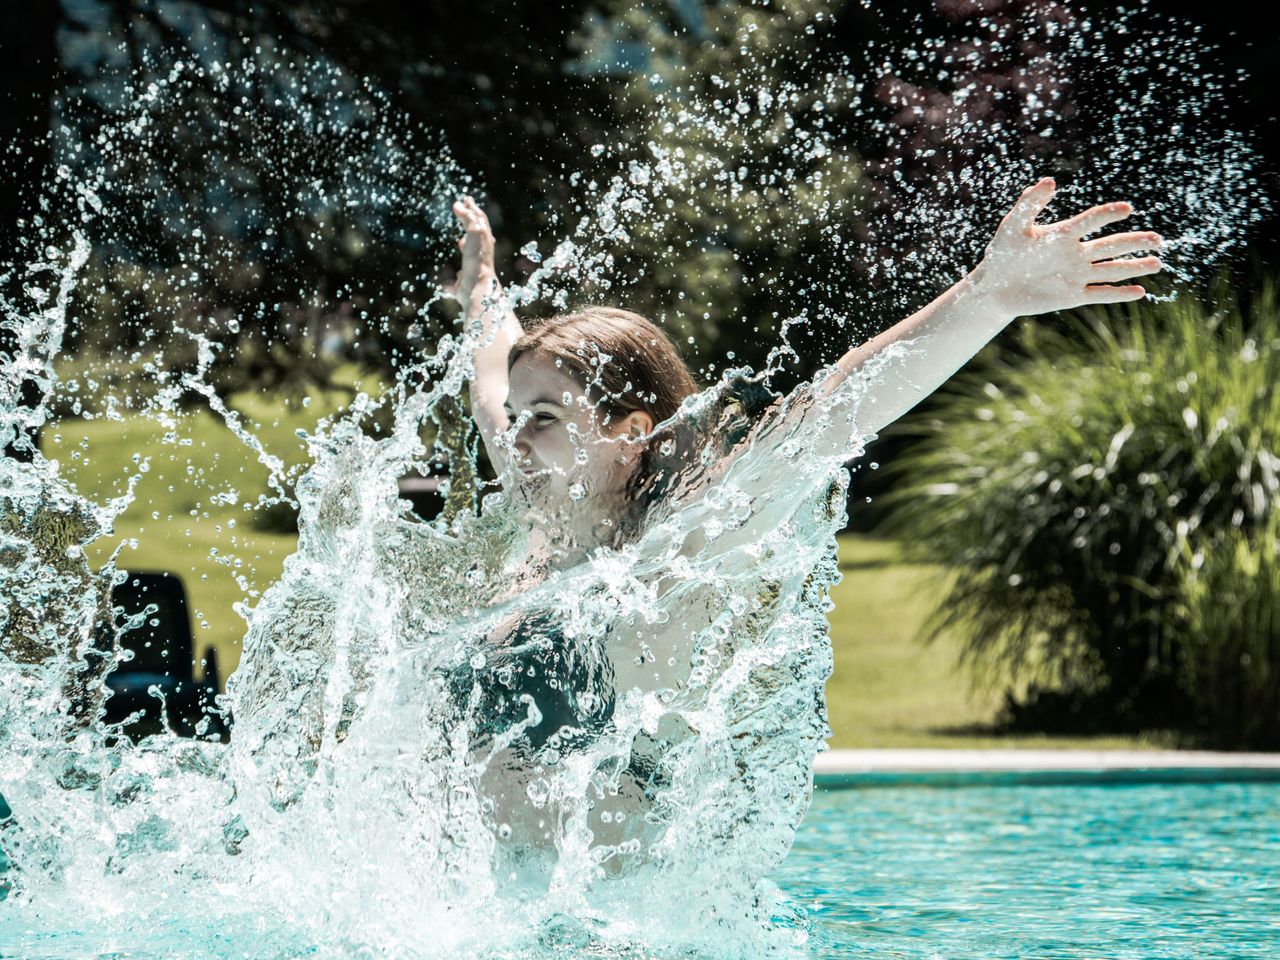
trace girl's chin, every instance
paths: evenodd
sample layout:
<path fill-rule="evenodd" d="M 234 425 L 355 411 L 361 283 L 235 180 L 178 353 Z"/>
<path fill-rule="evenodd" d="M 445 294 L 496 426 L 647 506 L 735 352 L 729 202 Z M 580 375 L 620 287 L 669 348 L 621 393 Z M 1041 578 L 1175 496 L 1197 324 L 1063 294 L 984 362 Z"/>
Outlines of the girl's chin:
<path fill-rule="evenodd" d="M 512 471 L 511 480 L 515 491 L 527 500 L 534 500 L 547 507 L 563 509 L 576 509 L 587 503 L 610 499 L 609 495 L 578 476 L 561 472 L 550 467 L 526 471 L 520 470 Z M 620 483 L 618 489 L 619 495 L 624 488 Z"/>
<path fill-rule="evenodd" d="M 558 482 L 552 471 L 548 470 L 528 471 L 515 471 L 510 478 L 510 489 L 514 495 L 528 503 L 549 508 L 561 502 L 568 502 L 569 498 L 562 482 Z"/>

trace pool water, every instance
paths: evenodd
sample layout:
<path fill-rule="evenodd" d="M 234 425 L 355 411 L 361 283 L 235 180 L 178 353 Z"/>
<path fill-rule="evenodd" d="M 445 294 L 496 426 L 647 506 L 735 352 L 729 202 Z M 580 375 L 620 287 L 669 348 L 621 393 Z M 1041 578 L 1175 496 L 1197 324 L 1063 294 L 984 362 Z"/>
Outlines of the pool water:
<path fill-rule="evenodd" d="M 864 957 L 937 960 L 1063 958 L 1273 958 L 1280 955 L 1280 783 L 1212 783 L 1165 785 L 902 787 L 820 790 L 787 860 L 774 878 L 807 920 L 811 958 Z M 178 905 L 170 924 L 111 935 L 92 917 L 76 929 L 48 929 L 30 914 L 11 926 L 0 902 L 0 958 L 287 958 L 318 955 L 285 924 L 261 917 L 198 919 L 201 910 Z M 493 956 L 555 956 L 558 960 L 611 954 L 546 943 L 548 952 L 499 952 Z M 417 955 L 412 944 L 397 943 L 387 953 L 364 943 L 352 953 L 368 957 Z M 643 949 L 625 956 L 661 957 Z"/>
<path fill-rule="evenodd" d="M 1280 955 L 1280 783 L 1163 785 L 903 787 L 819 791 L 791 854 L 775 878 L 809 912 L 814 957 L 969 958 L 1109 958 L 1274 958 Z"/>

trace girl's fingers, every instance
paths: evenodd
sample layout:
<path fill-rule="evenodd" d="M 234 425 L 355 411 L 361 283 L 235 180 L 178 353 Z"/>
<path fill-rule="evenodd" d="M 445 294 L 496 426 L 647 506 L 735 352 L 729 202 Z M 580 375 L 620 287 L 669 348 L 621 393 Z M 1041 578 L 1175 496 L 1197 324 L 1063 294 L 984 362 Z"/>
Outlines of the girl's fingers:
<path fill-rule="evenodd" d="M 487 215 L 471 196 L 467 196 L 465 199 L 469 210 L 474 218 L 482 224 L 487 225 L 488 221 Z"/>
<path fill-rule="evenodd" d="M 1146 295 L 1146 289 L 1137 284 L 1120 286 L 1102 285 L 1094 284 L 1085 287 L 1086 304 L 1101 304 L 1127 302 L 1143 299 Z"/>
<path fill-rule="evenodd" d="M 1094 207 L 1060 224 L 1060 229 L 1080 239 L 1112 223 L 1128 218 L 1133 212 L 1132 206 L 1125 202 L 1117 202 Z"/>
<path fill-rule="evenodd" d="M 491 233 L 486 214 L 476 204 L 473 198 L 468 195 L 464 195 L 452 204 L 452 210 L 466 233 L 471 234 L 479 233 L 484 234 Z M 457 241 L 459 248 L 465 249 L 465 237 Z"/>
<path fill-rule="evenodd" d="M 1043 178 L 1035 184 L 1024 191 L 1009 214 L 1008 219 L 1011 224 L 1021 229 L 1028 229 L 1048 204 L 1056 191 L 1056 184 L 1052 178 Z"/>
<path fill-rule="evenodd" d="M 1093 261 L 1160 249 L 1164 243 L 1158 234 L 1150 232 L 1132 232 L 1112 235 L 1090 241 L 1082 241 L 1084 250 L 1089 259 Z"/>
<path fill-rule="evenodd" d="M 1163 265 L 1158 257 L 1147 257 L 1143 258 L 1119 260 L 1092 264 L 1089 271 L 1103 280 L 1113 281 L 1154 274 L 1160 272 Z"/>

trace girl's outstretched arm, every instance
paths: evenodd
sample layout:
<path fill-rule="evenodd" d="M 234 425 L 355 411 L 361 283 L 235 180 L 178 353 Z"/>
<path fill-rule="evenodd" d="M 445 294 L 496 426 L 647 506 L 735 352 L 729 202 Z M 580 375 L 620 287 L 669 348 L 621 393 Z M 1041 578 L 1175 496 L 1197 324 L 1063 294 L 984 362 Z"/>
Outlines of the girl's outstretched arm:
<path fill-rule="evenodd" d="M 827 484 L 831 474 L 822 467 L 811 471 L 796 459 L 801 452 L 833 464 L 848 460 L 859 441 L 874 435 L 932 393 L 1016 317 L 1085 305 L 1137 300 L 1146 294 L 1141 284 L 1108 285 L 1157 272 L 1163 267 L 1157 256 L 1116 260 L 1112 258 L 1159 249 L 1162 238 L 1151 232 L 1120 233 L 1093 240 L 1084 239 L 1104 226 L 1127 218 L 1133 210 L 1126 202 L 1097 206 L 1063 222 L 1041 225 L 1035 222 L 1054 194 L 1055 183 L 1047 177 L 1025 191 L 1001 222 L 979 266 L 926 307 L 851 351 L 812 381 L 801 385 L 760 414 L 751 430 L 699 489 L 705 492 L 724 480 L 753 501 L 752 517 L 716 541 L 722 548 L 759 540 L 762 531 L 778 529 L 794 505 L 794 483 L 807 479 Z M 875 356 L 899 341 L 914 341 L 924 349 L 882 365 L 859 393 L 845 392 L 823 403 Z"/>
<path fill-rule="evenodd" d="M 472 414 L 494 469 L 501 474 L 505 466 L 505 454 L 495 440 L 509 425 L 503 405 L 508 393 L 508 359 L 510 348 L 523 333 L 523 328 L 505 298 L 494 267 L 494 237 L 486 215 L 470 196 L 463 196 L 452 207 L 466 233 L 458 242 L 462 252 L 462 265 L 456 281 L 445 289 L 464 306 L 466 331 L 477 336 L 477 345 L 472 358 L 474 374 L 469 387 Z"/>
<path fill-rule="evenodd" d="M 1044 178 L 1026 190 L 1001 222 L 979 266 L 926 307 L 841 357 L 824 379 L 815 384 L 821 395 L 829 394 L 873 356 L 894 342 L 921 338 L 925 352 L 906 363 L 891 364 L 863 396 L 858 407 L 858 431 L 865 437 L 882 430 L 939 387 L 1016 317 L 1077 307 L 1142 299 L 1146 292 L 1140 284 L 1110 285 L 1161 271 L 1162 263 L 1156 256 L 1116 260 L 1112 258 L 1159 249 L 1163 240 L 1153 232 L 1126 232 L 1088 241 L 1084 238 L 1105 226 L 1131 216 L 1132 207 L 1124 201 L 1097 206 L 1062 222 L 1038 225 L 1035 221 L 1051 200 L 1056 188 L 1052 178 Z"/>

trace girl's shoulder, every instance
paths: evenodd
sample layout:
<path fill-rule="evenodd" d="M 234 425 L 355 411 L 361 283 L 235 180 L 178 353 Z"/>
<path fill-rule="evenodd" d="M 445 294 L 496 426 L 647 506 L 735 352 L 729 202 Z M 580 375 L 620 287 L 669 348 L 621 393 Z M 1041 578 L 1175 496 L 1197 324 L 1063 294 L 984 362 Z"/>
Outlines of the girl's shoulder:
<path fill-rule="evenodd" d="M 649 453 L 648 483 L 638 499 L 644 506 L 643 523 L 663 517 L 707 488 L 730 459 L 731 455 L 748 436 L 778 395 L 764 383 L 761 375 L 735 371 L 691 400 L 676 418 L 664 427 Z"/>
<path fill-rule="evenodd" d="M 715 433 L 721 441 L 722 449 L 729 450 L 745 439 L 762 414 L 776 401 L 778 394 L 765 384 L 760 376 L 741 373 L 730 377 L 725 383 L 723 397 Z"/>

